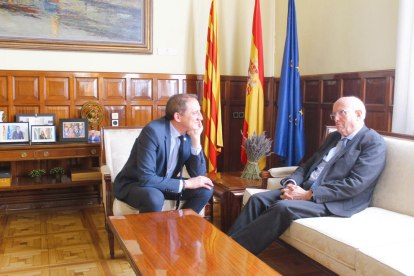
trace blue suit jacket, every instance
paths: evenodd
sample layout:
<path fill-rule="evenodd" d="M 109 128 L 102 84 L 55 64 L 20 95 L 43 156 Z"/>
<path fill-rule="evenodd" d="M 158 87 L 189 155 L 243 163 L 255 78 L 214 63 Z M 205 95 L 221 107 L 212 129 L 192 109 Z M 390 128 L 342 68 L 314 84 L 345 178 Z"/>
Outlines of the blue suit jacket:
<path fill-rule="evenodd" d="M 134 144 L 129 158 L 124 167 L 116 177 L 114 181 L 114 191 L 115 197 L 121 200 L 126 197 L 132 185 L 139 185 L 143 187 L 152 187 L 164 192 L 175 193 L 179 193 L 180 180 L 176 178 L 166 178 L 167 164 L 167 160 L 169 159 L 171 139 L 170 126 L 170 121 L 163 117 L 147 124 L 143 129 Z M 191 138 L 186 133 L 183 148 L 183 157 L 186 168 L 190 176 L 193 177 L 206 174 L 206 165 L 202 149 L 197 156 L 191 154 Z M 172 175 L 177 176 L 181 169 L 178 164 Z"/>
<path fill-rule="evenodd" d="M 320 185 L 312 189 L 316 203 L 323 203 L 331 213 L 341 216 L 348 217 L 366 208 L 369 204 L 372 198 L 373 192 L 378 179 L 385 166 L 385 155 L 386 147 L 384 139 L 377 132 L 364 126 L 351 141 L 349 141 L 346 148 L 339 151 L 328 163 L 316 181 L 320 181 Z M 282 183 L 289 179 L 294 179 L 296 183 L 306 190 L 309 190 L 310 186 L 306 181 L 328 151 L 335 146 L 341 137 L 340 132 L 334 132 L 329 134 L 325 141 L 315 154 L 307 161 L 303 164 L 290 176 L 282 180 Z"/>

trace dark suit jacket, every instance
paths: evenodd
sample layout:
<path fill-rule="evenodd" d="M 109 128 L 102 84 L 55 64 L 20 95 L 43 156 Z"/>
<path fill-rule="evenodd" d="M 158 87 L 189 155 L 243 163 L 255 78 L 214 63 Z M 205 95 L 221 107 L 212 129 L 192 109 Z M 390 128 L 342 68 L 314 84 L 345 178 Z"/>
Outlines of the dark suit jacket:
<path fill-rule="evenodd" d="M 369 204 L 372 198 L 374 188 L 381 173 L 385 166 L 385 155 L 386 147 L 384 139 L 375 131 L 364 126 L 351 141 L 349 141 L 347 147 L 343 149 L 330 160 L 316 181 L 320 181 L 320 185 L 312 189 L 316 203 L 324 203 L 330 212 L 336 215 L 341 216 L 348 217 L 366 208 Z M 341 137 L 340 132 L 334 132 L 329 134 L 325 141 L 315 154 L 306 162 L 299 167 L 291 176 L 282 180 L 282 183 L 288 179 L 294 179 L 297 184 L 308 190 L 309 186 L 306 181 L 328 151 L 338 142 Z"/>
<path fill-rule="evenodd" d="M 165 177 L 167 169 L 167 160 L 169 159 L 171 139 L 170 126 L 170 122 L 163 117 L 149 123 L 145 126 L 133 145 L 130 156 L 124 167 L 116 177 L 114 181 L 114 193 L 116 197 L 121 200 L 126 197 L 132 185 L 139 185 L 143 187 L 154 187 L 164 192 L 175 193 L 179 193 L 179 179 Z M 186 168 L 190 176 L 193 177 L 206 174 L 206 165 L 202 149 L 197 156 L 191 154 L 191 138 L 186 133 L 183 148 L 183 157 Z M 181 168 L 177 165 L 172 175 L 175 176 L 180 172 Z"/>

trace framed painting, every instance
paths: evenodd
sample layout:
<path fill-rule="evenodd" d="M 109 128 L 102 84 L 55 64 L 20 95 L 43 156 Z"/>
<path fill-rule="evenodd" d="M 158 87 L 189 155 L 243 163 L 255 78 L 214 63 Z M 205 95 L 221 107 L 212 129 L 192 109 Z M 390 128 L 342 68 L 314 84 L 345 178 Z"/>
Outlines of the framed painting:
<path fill-rule="evenodd" d="M 59 119 L 59 137 L 61 142 L 88 142 L 88 120 L 86 119 Z"/>
<path fill-rule="evenodd" d="M 31 130 L 31 142 L 34 143 L 41 143 L 56 142 L 56 128 L 53 124 L 53 126 L 47 125 L 32 125 Z"/>
<path fill-rule="evenodd" d="M 20 48 L 54 50 L 85 51 L 115 52 L 152 54 L 152 0 L 131 0 L 115 1 L 103 0 L 97 1 L 75 0 L 52 1 L 44 0 L 30 0 L 26 1 L 4 1 L 0 6 L 0 47 L 9 48 Z"/>
<path fill-rule="evenodd" d="M 29 142 L 29 124 L 27 123 L 5 123 L 1 122 L 0 125 L 0 143 L 16 143 Z"/>

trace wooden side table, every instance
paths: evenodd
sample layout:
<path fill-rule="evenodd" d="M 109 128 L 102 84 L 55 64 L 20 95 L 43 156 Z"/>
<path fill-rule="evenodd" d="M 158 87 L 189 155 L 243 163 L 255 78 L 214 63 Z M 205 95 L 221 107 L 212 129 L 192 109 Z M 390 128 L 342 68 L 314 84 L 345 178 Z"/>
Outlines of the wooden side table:
<path fill-rule="evenodd" d="M 264 188 L 262 180 L 253 180 L 245 179 L 241 178 L 242 172 L 240 171 L 238 172 L 231 172 L 211 173 L 205 174 L 213 181 L 214 187 L 214 192 L 213 194 L 221 199 L 221 230 L 226 233 L 234 222 L 239 214 L 241 210 L 241 203 L 245 189 L 248 188 Z"/>

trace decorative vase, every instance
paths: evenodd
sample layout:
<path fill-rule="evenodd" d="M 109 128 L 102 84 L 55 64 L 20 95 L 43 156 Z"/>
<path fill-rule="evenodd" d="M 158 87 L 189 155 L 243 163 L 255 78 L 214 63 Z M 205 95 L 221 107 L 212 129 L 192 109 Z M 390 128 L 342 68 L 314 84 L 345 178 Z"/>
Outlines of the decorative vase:
<path fill-rule="evenodd" d="M 34 179 L 35 183 L 41 183 L 41 176 L 35 176 Z"/>
<path fill-rule="evenodd" d="M 55 174 L 56 183 L 57 182 L 61 182 L 61 180 L 62 174 Z"/>
<path fill-rule="evenodd" d="M 259 166 L 257 162 L 252 162 L 248 160 L 245 166 L 241 177 L 245 179 L 261 179 L 260 175 L 260 171 Z"/>

